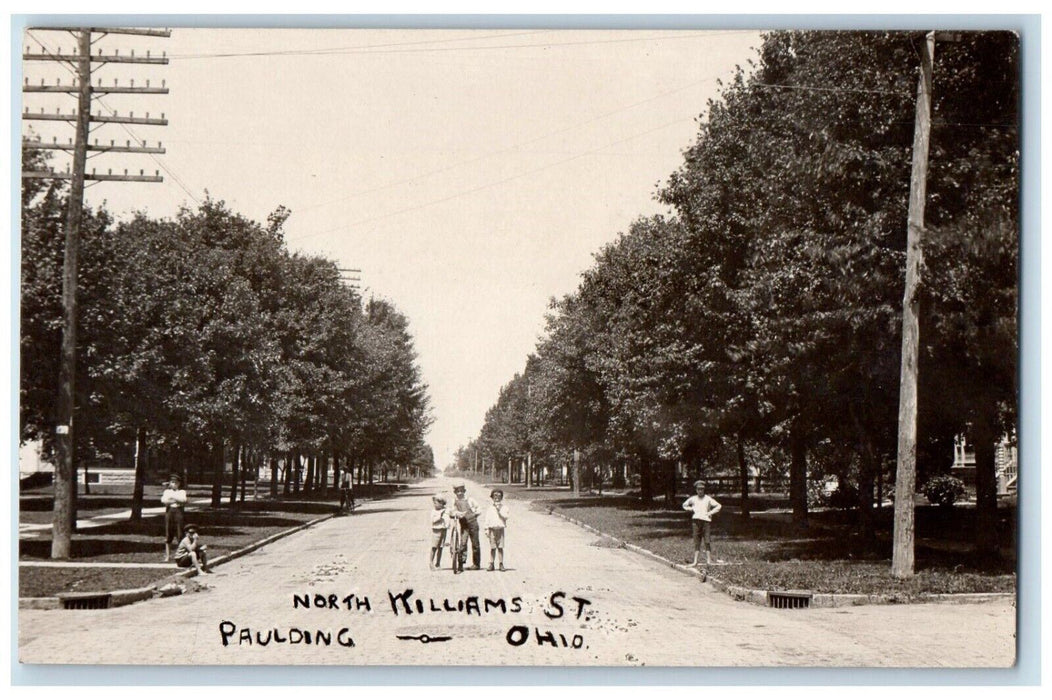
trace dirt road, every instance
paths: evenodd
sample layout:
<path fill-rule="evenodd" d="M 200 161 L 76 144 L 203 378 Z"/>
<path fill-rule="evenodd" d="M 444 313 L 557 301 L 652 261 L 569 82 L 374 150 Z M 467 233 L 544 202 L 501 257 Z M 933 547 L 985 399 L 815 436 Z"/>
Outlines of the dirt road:
<path fill-rule="evenodd" d="M 428 569 L 430 493 L 450 491 L 450 482 L 436 478 L 389 499 L 367 502 L 352 516 L 330 520 L 218 568 L 207 580 L 208 590 L 109 610 L 87 611 L 19 610 L 19 660 L 28 663 L 141 664 L 536 665 L 767 666 L 1007 667 L 1015 658 L 1015 610 L 1009 603 L 939 604 L 779 611 L 734 601 L 700 581 L 625 550 L 597 546 L 599 537 L 552 516 L 529 511 L 524 502 L 511 499 L 506 551 L 507 572 L 487 572 L 488 550 L 483 534 L 483 570 L 452 574 L 447 551 L 440 571 Z M 484 506 L 489 494 L 472 485 L 468 492 Z"/>

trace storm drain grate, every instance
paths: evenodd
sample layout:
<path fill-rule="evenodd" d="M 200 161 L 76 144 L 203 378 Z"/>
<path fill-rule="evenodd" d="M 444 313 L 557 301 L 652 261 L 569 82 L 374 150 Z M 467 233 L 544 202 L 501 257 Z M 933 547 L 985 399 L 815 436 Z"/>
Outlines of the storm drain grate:
<path fill-rule="evenodd" d="M 773 608 L 786 609 L 800 609 L 809 608 L 812 597 L 811 592 L 775 591 L 767 591 L 768 606 Z"/>
<path fill-rule="evenodd" d="M 59 596 L 64 609 L 105 609 L 109 608 L 111 597 L 111 593 L 82 593 L 78 594 L 67 594 Z"/>

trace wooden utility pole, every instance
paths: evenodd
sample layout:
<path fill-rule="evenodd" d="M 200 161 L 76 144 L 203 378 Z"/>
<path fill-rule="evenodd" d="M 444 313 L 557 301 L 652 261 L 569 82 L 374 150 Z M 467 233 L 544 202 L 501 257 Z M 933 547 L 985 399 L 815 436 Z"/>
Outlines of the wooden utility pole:
<path fill-rule="evenodd" d="M 91 90 L 90 79 L 91 32 L 81 29 L 78 38 L 78 53 L 76 61 L 76 71 L 78 83 L 78 104 L 72 170 L 72 180 L 67 209 L 62 284 L 63 330 L 61 345 L 59 375 L 59 392 L 56 421 L 56 458 L 54 488 L 52 559 L 69 559 L 72 533 L 75 526 L 75 510 L 76 476 L 73 464 L 73 427 L 76 327 L 76 298 L 79 240 L 86 159 L 86 146 L 90 123 Z"/>
<path fill-rule="evenodd" d="M 908 216 L 908 228 L 902 339 L 896 485 L 895 492 L 892 573 L 895 578 L 908 578 L 914 574 L 914 548 L 915 526 L 914 497 L 916 481 L 917 404 L 919 343 L 919 306 L 918 289 L 921 283 L 922 245 L 929 145 L 932 79 L 935 33 L 929 31 L 921 48 L 921 62 L 917 93 Z"/>
<path fill-rule="evenodd" d="M 52 559 L 69 559 L 71 551 L 71 541 L 76 519 L 76 472 L 74 462 L 74 429 L 77 311 L 76 301 L 80 228 L 82 220 L 84 183 L 86 179 L 161 182 L 161 177 L 117 175 L 96 176 L 85 173 L 88 150 L 111 150 L 106 147 L 89 146 L 88 139 L 91 122 L 151 124 L 167 124 L 165 119 L 91 115 L 93 88 L 91 84 L 92 63 L 135 63 L 168 64 L 166 57 L 111 56 L 91 55 L 93 33 L 171 36 L 168 30 L 65 28 L 41 28 L 72 32 L 77 38 L 76 54 L 51 53 L 43 50 L 40 54 L 24 53 L 23 58 L 28 61 L 44 60 L 73 63 L 77 85 L 30 86 L 27 79 L 23 92 L 63 92 L 77 95 L 77 114 L 30 114 L 27 107 L 22 118 L 44 120 L 75 122 L 75 137 L 72 146 L 72 172 L 35 171 L 22 173 L 23 178 L 70 179 L 70 185 L 66 221 L 62 284 L 63 328 L 58 382 L 59 388 L 56 410 L 56 460 L 54 481 L 53 530 L 51 553 Z M 167 94 L 167 88 L 118 88 L 113 91 Z M 145 145 L 132 147 L 129 141 L 126 147 L 114 147 L 121 152 L 158 152 L 164 149 L 147 149 Z M 24 147 L 34 148 L 69 149 L 57 144 L 28 141 Z"/>

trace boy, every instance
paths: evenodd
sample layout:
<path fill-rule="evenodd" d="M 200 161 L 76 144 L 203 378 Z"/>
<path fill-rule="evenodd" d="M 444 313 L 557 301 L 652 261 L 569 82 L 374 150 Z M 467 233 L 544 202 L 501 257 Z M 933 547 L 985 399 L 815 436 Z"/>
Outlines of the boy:
<path fill-rule="evenodd" d="M 176 562 L 178 566 L 185 568 L 193 566 L 199 574 L 212 574 L 207 565 L 206 545 L 201 543 L 195 525 L 189 524 L 185 526 L 185 536 L 179 543 L 176 553 Z"/>
<path fill-rule="evenodd" d="M 505 571 L 504 562 L 504 546 L 506 522 L 508 515 L 508 508 L 503 503 L 503 491 L 495 488 L 491 493 L 492 504 L 488 508 L 484 517 L 486 532 L 490 545 L 491 560 L 487 570 L 493 571 L 499 554 L 499 571 Z"/>
<path fill-rule="evenodd" d="M 711 517 L 721 510 L 722 506 L 714 499 L 706 495 L 705 483 L 701 480 L 694 482 L 697 495 L 689 497 L 683 504 L 683 510 L 693 511 L 692 522 L 692 528 L 694 555 L 692 566 L 698 566 L 701 543 L 704 542 L 706 553 L 706 564 L 711 564 Z"/>
<path fill-rule="evenodd" d="M 172 474 L 160 499 L 165 508 L 165 562 L 170 560 L 170 547 L 172 542 L 179 543 L 183 536 L 184 528 L 184 511 L 187 501 L 186 491 L 181 486 L 181 479 L 177 474 Z"/>
<path fill-rule="evenodd" d="M 350 469 L 344 469 L 341 473 L 341 477 L 339 485 L 340 503 L 338 513 L 342 514 L 348 509 L 353 512 L 355 505 L 353 491 L 352 475 Z"/>
<path fill-rule="evenodd" d="M 472 555 L 472 569 L 476 570 L 480 569 L 481 558 L 478 517 L 480 513 L 480 509 L 477 503 L 471 498 L 466 496 L 466 485 L 457 483 L 454 487 L 454 501 L 451 507 L 451 517 L 459 520 L 467 537 L 471 541 Z M 462 542 L 459 558 L 461 565 L 465 564 L 466 556 L 466 543 Z"/>
<path fill-rule="evenodd" d="M 447 530 L 449 526 L 449 518 L 446 507 L 446 500 L 443 496 L 435 494 L 432 498 L 432 509 L 430 516 L 432 534 L 429 564 L 431 571 L 441 567 L 441 556 Z"/>

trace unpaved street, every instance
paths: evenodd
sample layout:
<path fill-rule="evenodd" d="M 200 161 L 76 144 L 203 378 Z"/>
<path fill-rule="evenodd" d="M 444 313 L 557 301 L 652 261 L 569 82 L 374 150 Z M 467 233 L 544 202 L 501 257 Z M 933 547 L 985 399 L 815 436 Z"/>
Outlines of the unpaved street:
<path fill-rule="evenodd" d="M 488 550 L 483 533 L 483 570 L 452 574 L 447 550 L 440 572 L 427 567 L 429 494 L 450 491 L 449 481 L 435 478 L 390 499 L 365 503 L 352 516 L 330 520 L 217 568 L 205 591 L 102 611 L 19 611 L 19 652 L 22 663 L 154 664 L 549 665 L 1007 667 L 1015 660 L 1015 609 L 1008 603 L 903 605 L 811 610 L 775 610 L 735 601 L 698 580 L 628 551 L 595 546 L 599 537 L 553 516 L 529 511 L 525 503 L 511 498 L 505 572 L 487 572 Z M 488 502 L 488 492 L 469 484 L 469 493 L 481 504 Z M 419 635 L 450 639 L 423 643 Z"/>

